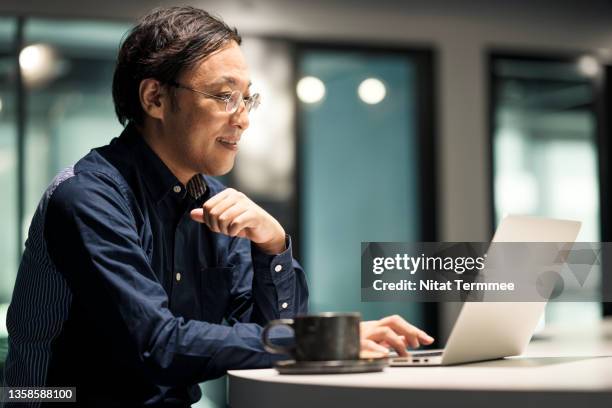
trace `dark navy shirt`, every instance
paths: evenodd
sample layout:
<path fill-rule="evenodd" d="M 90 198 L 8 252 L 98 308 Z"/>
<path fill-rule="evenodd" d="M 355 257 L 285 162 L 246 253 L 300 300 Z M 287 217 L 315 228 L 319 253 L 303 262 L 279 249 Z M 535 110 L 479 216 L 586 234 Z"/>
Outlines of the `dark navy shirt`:
<path fill-rule="evenodd" d="M 149 147 L 132 125 L 107 146 L 93 150 L 75 165 L 59 174 L 43 196 L 31 224 L 8 315 L 9 351 L 5 367 L 5 383 L 10 386 L 75 386 L 78 401 L 84 406 L 188 406 L 202 397 L 197 383 L 223 375 L 229 369 L 268 367 L 275 357 L 264 351 L 260 338 L 262 326 L 271 319 L 288 318 L 307 311 L 308 292 L 304 272 L 292 256 L 289 236 L 286 251 L 274 256 L 263 253 L 250 241 L 211 232 L 206 225 L 192 221 L 188 213 L 225 188 L 209 176 L 197 175 L 184 187 Z"/>

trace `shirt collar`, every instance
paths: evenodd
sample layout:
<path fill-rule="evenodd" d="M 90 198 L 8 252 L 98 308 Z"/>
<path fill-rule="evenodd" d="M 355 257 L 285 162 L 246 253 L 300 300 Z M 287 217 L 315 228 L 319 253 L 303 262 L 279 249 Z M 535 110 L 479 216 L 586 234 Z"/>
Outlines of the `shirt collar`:
<path fill-rule="evenodd" d="M 142 177 L 153 199 L 156 203 L 162 200 L 166 195 L 172 193 L 183 199 L 188 192 L 191 197 L 197 200 L 205 194 L 207 190 L 207 186 L 203 175 L 197 174 L 188 182 L 186 188 L 182 184 L 157 155 L 148 145 L 142 136 L 134 125 L 130 123 L 125 129 L 120 137 L 125 142 L 130 146 L 130 150 L 134 155 L 134 163 Z"/>
<path fill-rule="evenodd" d="M 197 174 L 192 177 L 187 184 L 187 189 L 192 198 L 196 200 L 200 198 L 205 194 L 207 190 L 207 186 L 205 181 L 203 175 Z"/>

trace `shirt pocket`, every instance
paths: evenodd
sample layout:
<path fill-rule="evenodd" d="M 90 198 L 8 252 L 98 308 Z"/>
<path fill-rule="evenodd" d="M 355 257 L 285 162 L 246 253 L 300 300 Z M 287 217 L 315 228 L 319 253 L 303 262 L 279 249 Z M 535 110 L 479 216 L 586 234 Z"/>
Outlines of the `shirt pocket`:
<path fill-rule="evenodd" d="M 231 299 L 231 291 L 233 279 L 234 266 L 229 267 L 209 267 L 201 269 L 201 289 L 202 297 L 201 306 L 202 320 L 211 323 L 221 323 L 228 310 Z"/>

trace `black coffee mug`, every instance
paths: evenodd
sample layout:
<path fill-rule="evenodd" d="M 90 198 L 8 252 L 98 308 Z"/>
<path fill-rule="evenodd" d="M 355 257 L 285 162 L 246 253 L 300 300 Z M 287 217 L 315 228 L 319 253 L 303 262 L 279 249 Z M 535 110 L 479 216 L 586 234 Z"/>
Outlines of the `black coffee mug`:
<path fill-rule="evenodd" d="M 320 361 L 343 360 L 359 360 L 360 346 L 360 327 L 361 317 L 360 313 L 337 313 L 329 312 L 325 313 L 298 316 L 293 319 L 282 319 L 270 321 L 265 327 L 262 333 L 262 341 L 266 350 L 271 353 L 284 354 L 289 355 L 297 361 Z M 295 345 L 290 347 L 275 345 L 270 342 L 269 335 L 270 330 L 276 326 L 289 326 L 294 330 Z"/>

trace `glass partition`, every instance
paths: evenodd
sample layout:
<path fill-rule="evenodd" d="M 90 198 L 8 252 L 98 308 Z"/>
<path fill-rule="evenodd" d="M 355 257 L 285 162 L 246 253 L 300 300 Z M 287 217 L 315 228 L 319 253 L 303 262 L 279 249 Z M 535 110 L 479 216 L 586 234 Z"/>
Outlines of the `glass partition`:
<path fill-rule="evenodd" d="M 0 338 L 7 338 L 5 319 L 7 305 L 10 300 L 16 272 L 19 251 L 17 229 L 18 221 L 17 198 L 17 132 L 16 119 L 17 115 L 16 102 L 17 87 L 16 82 L 17 66 L 14 49 L 17 25 L 17 20 L 9 18 L 0 18 L 0 188 L 3 197 L 0 201 L 0 252 Z"/>
<path fill-rule="evenodd" d="M 396 313 L 417 325 L 424 326 L 426 313 L 424 305 L 412 303 L 361 302 L 360 251 L 362 241 L 422 241 L 424 236 L 424 208 L 431 198 L 422 194 L 422 185 L 430 183 L 423 178 L 433 176 L 423 169 L 433 157 L 423 153 L 423 140 L 431 139 L 431 134 L 422 131 L 422 123 L 429 120 L 420 102 L 422 92 L 432 93 L 432 89 L 422 89 L 419 85 L 427 82 L 423 75 L 431 66 L 424 67 L 422 61 L 411 53 L 308 47 L 299 52 L 297 81 L 299 134 L 298 139 L 300 197 L 303 258 L 309 278 L 312 311 L 360 311 L 365 319 L 373 319 Z"/>
<path fill-rule="evenodd" d="M 115 116 L 111 91 L 112 79 L 117 51 L 122 36 L 130 26 L 126 24 L 103 22 L 93 22 L 28 19 L 25 26 L 24 43 L 20 56 L 24 80 L 27 92 L 27 110 L 25 152 L 25 214 L 22 227 L 25 240 L 28 226 L 42 193 L 56 173 L 75 162 L 92 148 L 106 144 L 123 130 Z"/>
<path fill-rule="evenodd" d="M 599 181 L 596 137 L 597 125 L 594 85 L 599 72 L 597 62 L 590 57 L 576 58 L 543 59 L 498 55 L 493 55 L 491 61 L 493 184 L 494 211 L 496 225 L 505 214 L 519 214 L 578 220 L 583 223 L 577 241 L 600 241 Z M 601 314 L 600 303 L 558 303 L 548 304 L 546 318 L 549 323 L 567 324 L 598 320 Z M 601 270 L 592 272 L 584 285 L 595 292 L 600 289 Z M 566 288 L 578 287 L 579 282 L 566 282 Z"/>

